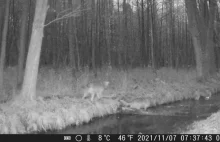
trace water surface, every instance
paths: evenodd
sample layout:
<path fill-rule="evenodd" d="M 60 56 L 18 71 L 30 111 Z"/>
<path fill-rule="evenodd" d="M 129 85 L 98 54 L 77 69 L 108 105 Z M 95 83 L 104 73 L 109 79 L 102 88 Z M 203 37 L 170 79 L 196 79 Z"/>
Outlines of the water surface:
<path fill-rule="evenodd" d="M 182 131 L 186 129 L 188 125 L 190 125 L 193 121 L 205 119 L 213 113 L 218 111 L 220 107 L 220 95 L 213 95 L 209 100 L 201 99 L 199 101 L 191 100 L 186 100 L 173 103 L 172 104 L 162 105 L 158 107 L 151 108 L 147 111 L 152 112 L 149 114 L 144 111 L 140 112 L 136 112 L 132 114 L 127 113 L 125 114 L 117 114 L 106 116 L 102 118 L 95 118 L 89 123 L 83 125 L 77 126 L 70 126 L 60 131 L 51 131 L 46 133 L 51 134 L 51 133 L 56 134 L 126 134 L 148 133 L 152 134 L 177 133 Z"/>

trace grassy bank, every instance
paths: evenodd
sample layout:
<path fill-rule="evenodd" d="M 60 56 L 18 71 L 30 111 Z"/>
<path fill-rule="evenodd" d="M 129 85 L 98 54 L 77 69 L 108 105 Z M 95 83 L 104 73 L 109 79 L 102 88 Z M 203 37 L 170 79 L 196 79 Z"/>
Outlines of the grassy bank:
<path fill-rule="evenodd" d="M 151 68 L 139 69 L 131 69 L 126 72 L 124 71 L 108 68 L 104 68 L 97 73 L 97 77 L 94 77 L 92 73 L 85 69 L 85 70 L 76 73 L 74 78 L 72 77 L 72 73 L 70 69 L 61 69 L 41 68 L 38 75 L 37 92 L 37 99 L 35 103 L 23 105 L 12 105 L 8 102 L 0 104 L 0 133 L 30 133 L 45 130 L 59 130 L 64 128 L 69 125 L 77 125 L 91 121 L 95 117 L 101 117 L 110 114 L 117 113 L 121 108 L 140 109 L 146 109 L 149 107 L 180 100 L 194 98 L 199 99 L 200 95 L 205 96 L 215 93 L 220 89 L 220 75 L 218 74 L 204 80 L 200 80 L 196 79 L 196 74 L 195 70 L 176 70 L 168 68 L 162 68 L 154 72 Z M 107 80 L 111 83 L 103 95 L 114 95 L 114 99 L 105 98 L 105 97 L 92 103 L 89 99 L 82 99 L 83 86 L 92 81 L 103 81 Z M 10 96 L 17 95 L 18 91 L 14 89 L 16 78 L 15 68 L 7 68 L 4 77 L 4 95 L 0 98 L 2 103 L 6 100 L 10 100 Z"/>
<path fill-rule="evenodd" d="M 204 120 L 194 122 L 192 125 L 188 126 L 187 130 L 181 133 L 188 134 L 219 134 L 220 132 L 220 121 L 219 119 L 220 115 L 220 111 L 217 112 L 212 114 L 211 116 Z"/>

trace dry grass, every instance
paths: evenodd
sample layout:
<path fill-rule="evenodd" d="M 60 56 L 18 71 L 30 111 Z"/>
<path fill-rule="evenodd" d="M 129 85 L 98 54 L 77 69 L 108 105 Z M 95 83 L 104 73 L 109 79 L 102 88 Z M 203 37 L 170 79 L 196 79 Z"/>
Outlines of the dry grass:
<path fill-rule="evenodd" d="M 101 117 L 110 114 L 116 113 L 120 107 L 135 109 L 146 109 L 149 107 L 172 102 L 179 100 L 199 97 L 196 95 L 206 94 L 207 90 L 212 93 L 214 93 L 220 89 L 220 75 L 218 74 L 201 83 L 196 81 L 196 72 L 193 70 L 176 70 L 168 68 L 162 68 L 154 72 L 151 68 L 143 69 L 132 69 L 126 72 L 107 67 L 97 71 L 97 78 L 93 76 L 93 74 L 86 69 L 75 74 L 75 79 L 72 75 L 71 69 L 67 68 L 63 69 L 41 68 L 39 71 L 37 86 L 37 94 L 38 98 L 34 105 L 11 106 L 8 103 L 0 104 L 0 133 L 29 133 L 37 131 L 48 130 L 54 129 L 59 130 L 71 125 L 78 125 L 91 120 L 95 117 Z M 92 102 L 88 99 L 82 100 L 82 91 L 88 82 L 99 81 L 104 81 L 107 80 L 111 83 L 108 88 L 104 93 L 104 95 L 109 95 L 114 94 L 117 99 L 102 99 Z M 4 77 L 5 90 L 10 90 L 5 95 L 7 99 L 11 95 L 16 95 L 17 91 L 13 87 L 16 81 L 16 73 L 14 68 L 7 68 Z"/>
<path fill-rule="evenodd" d="M 24 108 L 17 106 L 10 106 L 11 108 L 10 110 L 6 109 L 0 111 L 0 134 L 6 134 L 13 133 L 11 134 L 24 133 L 31 133 L 39 131 L 56 130 L 60 130 L 70 125 L 77 125 L 81 124 L 85 122 L 89 122 L 92 118 L 97 117 L 101 117 L 105 115 L 116 113 L 119 106 L 119 103 L 109 100 L 103 100 L 99 102 L 91 103 L 75 99 L 70 99 L 66 97 L 61 100 L 54 98 L 55 99 L 41 100 L 37 100 L 36 105 L 29 107 Z"/>

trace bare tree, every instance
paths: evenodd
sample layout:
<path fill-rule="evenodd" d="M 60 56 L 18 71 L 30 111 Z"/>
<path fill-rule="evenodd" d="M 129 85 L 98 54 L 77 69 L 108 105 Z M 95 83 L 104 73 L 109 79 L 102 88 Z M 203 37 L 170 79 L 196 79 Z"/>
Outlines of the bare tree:
<path fill-rule="evenodd" d="M 212 1 L 204 0 L 197 0 L 199 1 L 191 0 L 185 0 L 185 3 L 188 17 L 190 33 L 191 33 L 195 52 L 196 56 L 196 66 L 197 72 L 200 77 L 208 75 L 214 73 L 216 70 L 215 58 L 214 49 L 213 34 L 214 36 L 214 22 L 217 8 L 217 4 L 216 0 L 210 0 Z"/>
<path fill-rule="evenodd" d="M 120 9 L 120 4 L 119 0 L 117 0 L 117 4 L 118 18 L 119 16 L 118 21 L 118 29 L 117 27 L 119 37 L 118 42 L 118 46 L 117 51 L 118 55 L 117 59 L 118 57 L 118 61 L 119 67 L 122 63 L 122 59 L 121 54 L 122 50 L 121 52 L 122 48 L 122 44 L 121 37 L 122 37 L 120 25 L 121 24 Z"/>
<path fill-rule="evenodd" d="M 75 31 L 74 27 L 75 25 L 74 23 L 75 19 L 74 17 L 70 17 L 68 21 L 68 33 L 69 49 L 69 65 L 72 69 L 73 74 L 74 73 L 76 68 L 75 56 L 74 52 L 75 46 L 76 44 L 74 39 Z M 72 5 L 74 10 L 76 8 L 76 4 L 75 3 L 71 3 L 71 7 Z M 66 4 L 68 4 L 67 2 Z M 66 7 L 68 7 L 67 5 Z"/>
<path fill-rule="evenodd" d="M 33 24 L 31 37 L 30 42 L 29 49 L 27 57 L 26 66 L 25 71 L 24 80 L 21 93 L 23 97 L 23 99 L 32 100 L 36 97 L 36 88 L 37 78 L 39 63 L 41 49 L 42 41 L 43 36 L 44 24 L 46 17 L 48 6 L 47 4 L 48 0 L 37 0 L 36 2 L 36 6 Z"/>
<path fill-rule="evenodd" d="M 10 0 L 8 0 L 6 1 L 5 10 L 4 25 L 2 35 L 1 50 L 0 65 L 0 94 L 3 94 L 3 76 L 4 70 L 5 60 L 6 44 L 7 40 L 8 26 L 9 16 L 9 12 Z"/>
<path fill-rule="evenodd" d="M 127 45 L 128 39 L 128 19 L 127 10 L 128 12 L 127 0 L 123 0 L 123 33 L 122 31 L 123 35 L 123 43 L 124 57 L 124 61 L 125 67 L 127 67 L 128 51 L 128 43 Z"/>
<path fill-rule="evenodd" d="M 141 58 L 143 65 L 147 66 L 147 57 L 146 53 L 147 54 L 146 50 L 145 39 L 146 39 L 145 34 L 146 36 L 145 31 L 146 33 L 145 26 L 145 20 L 144 16 L 145 18 L 144 9 L 145 11 L 144 6 L 144 2 L 145 1 L 141 0 L 141 20 L 139 18 L 139 22 L 141 21 L 141 23 L 139 23 L 139 27 L 141 29 L 139 29 L 141 32 L 141 42 L 140 40 L 141 44 L 140 43 L 141 47 L 141 51 L 140 49 L 141 54 Z M 138 5 L 138 0 L 137 2 L 137 7 Z M 139 14 L 138 15 L 139 17 Z"/>
<path fill-rule="evenodd" d="M 17 75 L 18 73 L 17 78 L 17 84 L 19 88 L 22 85 L 23 79 L 24 66 L 25 56 L 25 51 L 27 36 L 27 30 L 26 26 L 27 27 L 28 11 L 28 0 L 20 0 L 22 7 L 21 19 L 20 24 L 20 28 L 19 45 L 18 49 L 19 53 L 18 66 Z"/>

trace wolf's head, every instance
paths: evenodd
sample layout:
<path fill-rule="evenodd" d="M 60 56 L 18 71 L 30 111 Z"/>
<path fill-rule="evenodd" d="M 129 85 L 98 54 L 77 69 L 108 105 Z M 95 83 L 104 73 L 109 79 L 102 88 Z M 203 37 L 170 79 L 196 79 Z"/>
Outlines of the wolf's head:
<path fill-rule="evenodd" d="M 104 85 L 106 88 L 109 84 L 109 81 L 104 81 Z"/>

